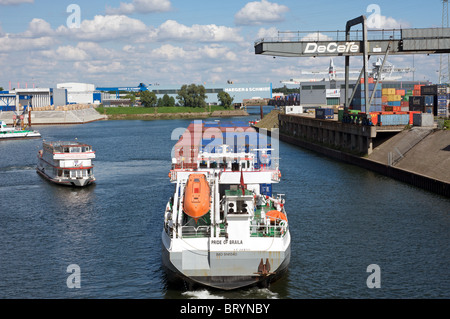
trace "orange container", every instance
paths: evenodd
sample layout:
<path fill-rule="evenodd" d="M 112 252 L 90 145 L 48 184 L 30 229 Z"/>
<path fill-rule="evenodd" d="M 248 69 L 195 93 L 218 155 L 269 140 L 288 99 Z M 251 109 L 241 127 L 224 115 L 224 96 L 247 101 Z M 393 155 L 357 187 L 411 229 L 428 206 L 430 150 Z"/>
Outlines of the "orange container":
<path fill-rule="evenodd" d="M 368 78 L 368 83 L 370 84 L 374 83 L 374 79 L 371 77 Z M 365 80 L 364 82 L 364 78 L 361 78 L 361 82 L 359 83 L 364 84 Z"/>

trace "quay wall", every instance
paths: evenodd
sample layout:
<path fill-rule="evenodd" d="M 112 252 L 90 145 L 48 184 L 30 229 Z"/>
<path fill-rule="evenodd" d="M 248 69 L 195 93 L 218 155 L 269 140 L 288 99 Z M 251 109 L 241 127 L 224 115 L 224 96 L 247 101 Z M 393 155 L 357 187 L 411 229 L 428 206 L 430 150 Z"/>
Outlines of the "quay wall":
<path fill-rule="evenodd" d="M 296 116 L 291 116 L 279 114 L 280 140 L 318 153 L 323 155 L 340 161 L 358 166 L 432 192 L 445 196 L 450 197 L 450 186 L 449 179 L 445 177 L 449 174 L 448 173 L 438 174 L 433 177 L 426 174 L 426 171 L 421 170 L 417 171 L 412 165 L 410 169 L 387 164 L 380 161 L 371 160 L 369 155 L 379 150 L 373 148 L 373 140 L 377 136 L 376 127 L 367 127 L 345 124 L 335 121 L 322 121 L 311 118 Z M 427 153 L 413 159 L 420 162 L 422 157 L 430 156 L 429 149 Z M 411 151 L 404 156 L 407 157 L 415 152 Z M 441 152 L 440 146 L 435 152 Z M 450 136 L 450 134 L 446 134 L 445 140 Z M 441 140 L 443 136 L 435 136 Z M 443 179 L 438 178 L 437 176 L 443 176 Z M 442 170 L 449 170 L 443 167 Z"/>
<path fill-rule="evenodd" d="M 281 133 L 280 134 L 280 140 L 321 154 L 340 161 L 358 166 L 409 184 L 444 196 L 450 197 L 450 183 L 410 171 L 383 164 L 341 151 L 336 150 L 303 140 Z"/>
<path fill-rule="evenodd" d="M 86 124 L 92 122 L 99 121 L 108 119 L 107 117 L 98 113 L 95 109 L 91 108 L 77 110 L 55 111 L 47 111 L 31 112 L 31 126 L 63 125 L 67 125 Z M 15 112 L 0 112 L 0 120 L 4 120 L 7 125 L 12 125 L 14 122 L 13 117 Z M 24 116 L 24 123 L 28 125 L 28 115 L 27 112 Z"/>

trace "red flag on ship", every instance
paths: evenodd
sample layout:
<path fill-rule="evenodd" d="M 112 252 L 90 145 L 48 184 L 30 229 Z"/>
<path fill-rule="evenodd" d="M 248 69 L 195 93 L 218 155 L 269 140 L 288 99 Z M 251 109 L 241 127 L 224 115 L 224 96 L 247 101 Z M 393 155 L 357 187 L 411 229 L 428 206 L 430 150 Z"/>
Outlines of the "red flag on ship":
<path fill-rule="evenodd" d="M 241 172 L 241 176 L 240 183 L 242 191 L 243 196 L 245 196 L 245 194 L 246 186 L 244 182 L 244 177 L 242 169 Z"/>

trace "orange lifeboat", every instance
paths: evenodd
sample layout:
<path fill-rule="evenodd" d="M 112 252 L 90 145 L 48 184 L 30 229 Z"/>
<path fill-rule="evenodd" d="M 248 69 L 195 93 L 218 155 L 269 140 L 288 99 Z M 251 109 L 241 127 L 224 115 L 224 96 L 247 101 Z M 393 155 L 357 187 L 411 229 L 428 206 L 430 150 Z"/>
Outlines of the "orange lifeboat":
<path fill-rule="evenodd" d="M 210 199 L 211 201 L 210 187 L 205 175 L 201 174 L 191 174 L 187 183 L 184 196 L 184 202 L 183 207 L 186 214 L 191 217 L 197 222 L 199 218 L 203 217 L 205 215 L 210 211 L 211 206 Z"/>
<path fill-rule="evenodd" d="M 268 217 L 269 218 L 271 222 L 275 222 L 283 220 L 287 222 L 288 221 L 286 215 L 279 211 L 274 210 L 272 211 L 268 211 L 270 212 L 266 213 L 266 217 Z"/>

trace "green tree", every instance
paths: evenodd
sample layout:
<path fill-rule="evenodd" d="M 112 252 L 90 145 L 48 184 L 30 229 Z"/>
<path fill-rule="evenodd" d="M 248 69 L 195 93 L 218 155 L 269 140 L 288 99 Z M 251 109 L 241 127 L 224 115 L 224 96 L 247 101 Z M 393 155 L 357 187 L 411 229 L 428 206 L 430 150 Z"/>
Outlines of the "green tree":
<path fill-rule="evenodd" d="M 147 91 L 145 91 L 141 93 L 141 102 L 144 107 L 154 107 L 157 103 L 157 97 L 155 93 L 153 92 Z"/>
<path fill-rule="evenodd" d="M 4 91 L 3 87 L 0 87 L 0 91 Z"/>
<path fill-rule="evenodd" d="M 169 99 L 169 106 L 173 107 L 176 106 L 176 102 L 174 97 L 172 95 Z"/>
<path fill-rule="evenodd" d="M 135 105 L 136 97 L 134 93 L 128 93 L 125 97 L 126 99 L 130 99 L 130 106 L 134 106 Z"/>
<path fill-rule="evenodd" d="M 173 99 L 173 103 L 174 101 L 173 97 L 172 100 L 171 99 L 169 96 L 170 95 L 165 94 L 162 99 L 163 106 L 169 107 L 174 106 L 174 103 L 172 105 L 172 101 Z"/>
<path fill-rule="evenodd" d="M 232 104 L 233 104 L 234 98 L 233 98 L 226 92 L 223 91 L 218 93 L 218 99 L 223 107 L 227 108 L 227 109 L 231 108 Z"/>
<path fill-rule="evenodd" d="M 179 100 L 181 105 L 187 107 L 198 107 L 205 108 L 207 105 L 205 100 L 207 99 L 206 92 L 206 88 L 202 85 L 198 85 L 193 84 L 189 85 L 183 85 L 178 93 L 177 99 Z"/>

